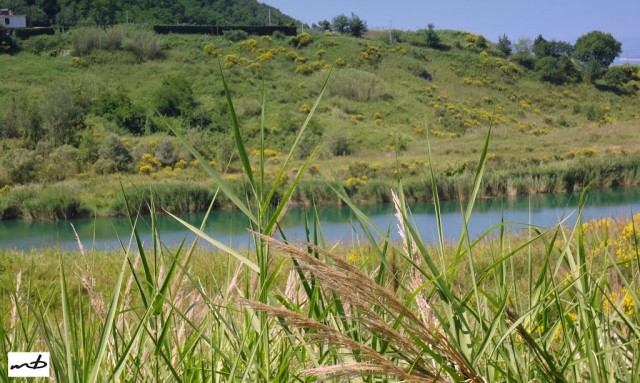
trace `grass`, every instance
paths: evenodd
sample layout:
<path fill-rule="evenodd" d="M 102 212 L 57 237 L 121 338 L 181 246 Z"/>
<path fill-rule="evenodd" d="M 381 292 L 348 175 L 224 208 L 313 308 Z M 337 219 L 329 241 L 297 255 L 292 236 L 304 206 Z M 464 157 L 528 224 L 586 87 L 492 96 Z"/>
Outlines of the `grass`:
<path fill-rule="evenodd" d="M 236 117 L 227 82 L 223 79 L 232 132 L 247 192 L 238 193 L 224 175 L 201 158 L 200 164 L 216 185 L 213 200 L 222 194 L 242 212 L 255 240 L 250 250 L 228 248 L 196 227 L 183 223 L 200 238 L 171 249 L 162 245 L 162 232 L 155 231 L 152 243 L 143 245 L 137 232 L 136 206 L 128 199 L 125 204 L 130 214 L 131 237 L 122 239 L 122 253 L 103 255 L 81 250 L 79 255 L 3 255 L 3 290 L 2 307 L 8 307 L 0 323 L 0 352 L 49 350 L 56 381 L 307 382 L 338 379 L 363 382 L 422 382 L 637 381 L 638 315 L 638 217 L 620 222 L 606 220 L 545 228 L 529 227 L 524 234 L 513 233 L 506 221 L 476 239 L 463 230 L 470 217 L 490 160 L 491 132 L 486 135 L 479 152 L 463 213 L 463 229 L 458 241 L 445 242 L 440 219 L 440 201 L 433 166 L 429 172 L 440 241 L 428 247 L 418 234 L 405 201 L 403 182 L 398 180 L 393 197 L 398 227 L 378 229 L 356 206 L 345 188 L 330 185 L 336 195 L 351 208 L 366 237 L 344 249 L 324 242 L 317 217 L 307 222 L 307 241 L 296 245 L 274 235 L 306 167 L 310 165 L 317 149 L 294 171 L 293 158 L 311 118 L 321 106 L 322 86 L 271 184 L 266 182 L 265 96 L 262 101 L 258 166 L 254 168 Z M 206 253 L 198 251 L 198 241 L 208 241 L 220 250 Z M 175 134 L 197 159 L 201 156 L 176 129 Z M 390 239 L 390 230 L 399 231 L 402 241 Z M 1 364 L 0 376 L 6 377 L 7 365 Z M 148 211 L 157 210 L 152 199 Z M 15 257 L 28 265 L 18 266 Z"/>

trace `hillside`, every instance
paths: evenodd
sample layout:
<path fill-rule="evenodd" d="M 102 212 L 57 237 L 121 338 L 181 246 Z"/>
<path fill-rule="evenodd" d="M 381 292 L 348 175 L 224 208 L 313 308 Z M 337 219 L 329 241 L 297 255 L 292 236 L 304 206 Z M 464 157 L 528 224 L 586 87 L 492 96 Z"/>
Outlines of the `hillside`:
<path fill-rule="evenodd" d="M 522 64 L 523 60 L 502 56 L 494 45 L 476 46 L 478 35 L 452 31 L 439 31 L 446 49 L 430 49 L 416 44 L 417 34 L 398 35 L 391 44 L 388 34 L 362 39 L 315 33 L 290 40 L 280 35 L 260 37 L 218 37 L 179 35 L 157 36 L 142 27 L 129 26 L 105 30 L 79 29 L 54 36 L 40 36 L 21 42 L 23 51 L 15 56 L 0 55 L 4 78 L 0 85 L 1 160 L 0 183 L 6 197 L 0 201 L 0 217 L 57 218 L 76 215 L 125 213 L 120 194 L 120 180 L 128 187 L 150 189 L 162 194 L 164 203 L 182 212 L 205 208 L 213 189 L 197 162 L 168 131 L 170 126 L 180 130 L 212 165 L 241 187 L 242 167 L 233 149 L 231 125 L 218 65 L 222 65 L 250 155 L 258 169 L 262 99 L 265 95 L 266 179 L 273 179 L 328 76 L 330 81 L 296 156 L 299 162 L 319 144 L 319 152 L 295 198 L 300 202 L 337 202 L 325 181 L 343 185 L 357 200 L 371 202 L 388 201 L 388 188 L 398 173 L 402 174 L 410 198 L 428 200 L 430 196 L 427 138 L 432 149 L 436 174 L 442 178 L 441 193 L 446 198 L 464 197 L 489 126 L 493 127 L 487 179 L 481 192 L 484 196 L 575 190 L 590 182 L 597 186 L 631 185 L 639 183 L 640 139 L 637 133 L 640 123 L 637 70 L 629 69 L 636 80 L 617 86 L 576 80 L 560 86 L 540 81 L 540 73 Z M 70 208 L 62 213 L 45 208 L 52 205 Z"/>
<path fill-rule="evenodd" d="M 124 0 L 120 1 L 106 0 L 53 0 L 37 1 L 31 0 L 21 1 L 5 0 L 0 3 L 0 8 L 9 8 L 19 14 L 26 14 L 29 26 L 38 26 L 59 25 L 67 27 L 78 25 L 111 25 L 119 23 L 169 24 L 224 25 L 268 25 L 270 16 L 272 25 L 297 23 L 295 19 L 284 14 L 277 9 L 254 0 L 182 0 L 178 1 L 156 0 Z"/>

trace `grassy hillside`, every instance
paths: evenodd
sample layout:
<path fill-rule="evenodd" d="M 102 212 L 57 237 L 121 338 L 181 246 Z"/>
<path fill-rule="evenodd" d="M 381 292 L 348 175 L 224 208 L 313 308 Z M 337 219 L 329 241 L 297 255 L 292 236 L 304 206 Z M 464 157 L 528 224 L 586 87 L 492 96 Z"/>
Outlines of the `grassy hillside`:
<path fill-rule="evenodd" d="M 526 67 L 521 59 L 502 56 L 492 44 L 482 45 L 477 35 L 452 31 L 439 31 L 445 50 L 420 47 L 420 33 L 391 34 L 382 33 L 363 40 L 326 34 L 301 35 L 293 40 L 277 35 L 236 40 L 239 36 L 218 37 L 177 35 L 158 36 L 140 27 L 77 30 L 53 36 L 40 36 L 21 42 L 22 52 L 14 56 L 0 55 L 5 80 L 0 84 L 1 148 L 0 187 L 5 195 L 0 204 L 0 217 L 58 218 L 75 215 L 123 213 L 117 201 L 121 182 L 167 194 L 166 201 L 204 199 L 213 192 L 198 163 L 168 131 L 178 128 L 209 162 L 241 187 L 241 163 L 233 155 L 231 125 L 219 67 L 228 81 L 240 125 L 253 159 L 258 160 L 263 93 L 265 109 L 267 179 L 271 179 L 329 75 L 329 84 L 296 157 L 302 160 L 319 144 L 319 155 L 301 184 L 296 201 L 336 202 L 325 180 L 345 186 L 357 201 L 388 201 L 386 184 L 402 173 L 410 197 L 429 200 L 427 145 L 429 139 L 444 198 L 461 197 L 471 182 L 480 147 L 489 126 L 494 127 L 488 169 L 482 192 L 484 196 L 572 190 L 591 182 L 598 186 L 637 185 L 640 147 L 637 131 L 640 121 L 637 87 L 638 71 L 630 70 L 635 79 L 620 87 L 582 81 L 559 86 L 540 81 L 540 73 Z M 175 193 L 172 185 L 193 185 Z M 52 212 L 51 205 L 59 206 L 63 213 Z M 177 210 L 199 209 L 198 205 Z"/>

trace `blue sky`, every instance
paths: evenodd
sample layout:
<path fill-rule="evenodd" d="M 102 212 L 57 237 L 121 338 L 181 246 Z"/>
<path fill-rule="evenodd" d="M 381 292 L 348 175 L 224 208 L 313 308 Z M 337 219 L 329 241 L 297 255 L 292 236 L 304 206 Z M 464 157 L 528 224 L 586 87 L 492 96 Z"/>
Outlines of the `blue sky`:
<path fill-rule="evenodd" d="M 433 23 L 437 29 L 452 29 L 480 33 L 492 41 L 496 41 L 499 35 L 506 34 L 513 42 L 520 37 L 535 38 L 539 33 L 548 39 L 557 39 L 574 43 L 578 37 L 593 30 L 599 30 L 610 33 L 623 44 L 623 55 L 640 57 L 640 0 L 540 0 L 534 1 L 504 0 L 456 0 L 422 1 L 417 0 L 401 1 L 331 0 L 259 0 L 264 3 L 276 7 L 286 14 L 309 24 L 325 19 L 331 20 L 335 16 L 342 13 L 349 15 L 353 12 L 366 21 L 370 28 L 388 28 L 390 24 L 395 29 L 415 30 L 426 27 L 428 23 Z"/>

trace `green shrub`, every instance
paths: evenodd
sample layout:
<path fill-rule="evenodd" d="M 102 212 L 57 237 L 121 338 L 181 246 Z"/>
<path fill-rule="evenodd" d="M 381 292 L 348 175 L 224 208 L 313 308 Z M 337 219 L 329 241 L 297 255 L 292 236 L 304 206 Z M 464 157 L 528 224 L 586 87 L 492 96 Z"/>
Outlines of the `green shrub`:
<path fill-rule="evenodd" d="M 109 120 L 114 122 L 120 127 L 127 130 L 131 133 L 136 135 L 140 135 L 144 133 L 146 118 L 146 114 L 142 107 L 135 105 L 126 93 L 122 89 L 115 92 L 106 92 L 100 95 L 97 100 L 93 103 L 92 108 L 93 112 L 98 115 L 103 116 Z"/>
<path fill-rule="evenodd" d="M 140 60 L 154 60 L 162 57 L 162 49 L 160 41 L 152 31 L 134 31 L 127 40 L 124 45 L 125 49 L 132 52 Z"/>
<path fill-rule="evenodd" d="M 233 42 L 238 42 L 247 39 L 249 35 L 248 33 L 242 30 L 231 30 L 227 31 L 224 31 L 224 37 L 229 40 Z"/>
<path fill-rule="evenodd" d="M 356 101 L 372 101 L 382 99 L 386 92 L 386 88 L 382 79 L 373 73 L 357 69 L 349 68 L 336 71 L 332 80 L 329 85 L 329 91 L 331 95 L 345 98 Z"/>
<path fill-rule="evenodd" d="M 195 103 L 193 92 L 191 84 L 184 76 L 179 75 L 175 75 L 166 78 L 158 89 L 153 94 L 154 103 L 155 107 L 159 113 L 169 116 L 189 116 L 193 110 Z"/>
<path fill-rule="evenodd" d="M 347 134 L 341 131 L 340 131 L 333 134 L 328 140 L 328 146 L 330 153 L 334 156 L 346 156 L 352 154 L 352 148 L 351 141 Z"/>
<path fill-rule="evenodd" d="M 313 42 L 313 37 L 309 34 L 305 32 L 301 33 L 296 36 L 291 38 L 289 42 L 291 46 L 292 45 L 297 48 L 303 48 L 307 46 Z"/>
<path fill-rule="evenodd" d="M 73 54 L 80 56 L 86 55 L 95 49 L 102 49 L 105 45 L 105 34 L 103 30 L 95 27 L 85 27 L 79 28 L 73 30 L 71 39 L 73 48 Z"/>
<path fill-rule="evenodd" d="M 36 180 L 38 168 L 41 163 L 35 151 L 31 150 L 18 148 L 6 152 L 2 159 L 3 166 L 8 176 L 12 183 L 21 184 L 27 184 Z"/>
<path fill-rule="evenodd" d="M 548 57 L 543 57 L 537 60 L 535 68 L 540 80 L 558 85 L 575 82 L 579 82 L 581 79 L 581 74 L 569 58 L 565 57 L 558 57 L 546 56 Z"/>
<path fill-rule="evenodd" d="M 176 151 L 172 142 L 168 139 L 163 139 L 158 142 L 156 149 L 155 156 L 158 161 L 164 166 L 170 166 L 174 164 L 178 159 Z"/>
<path fill-rule="evenodd" d="M 99 151 L 99 159 L 95 166 L 98 173 L 106 174 L 116 172 L 120 172 L 129 170 L 132 164 L 132 156 L 118 135 L 110 134 L 101 145 Z"/>
<path fill-rule="evenodd" d="M 609 68 L 605 74 L 603 79 L 607 85 L 614 86 L 621 86 L 625 84 L 631 80 L 624 68 L 618 66 L 614 66 Z"/>

